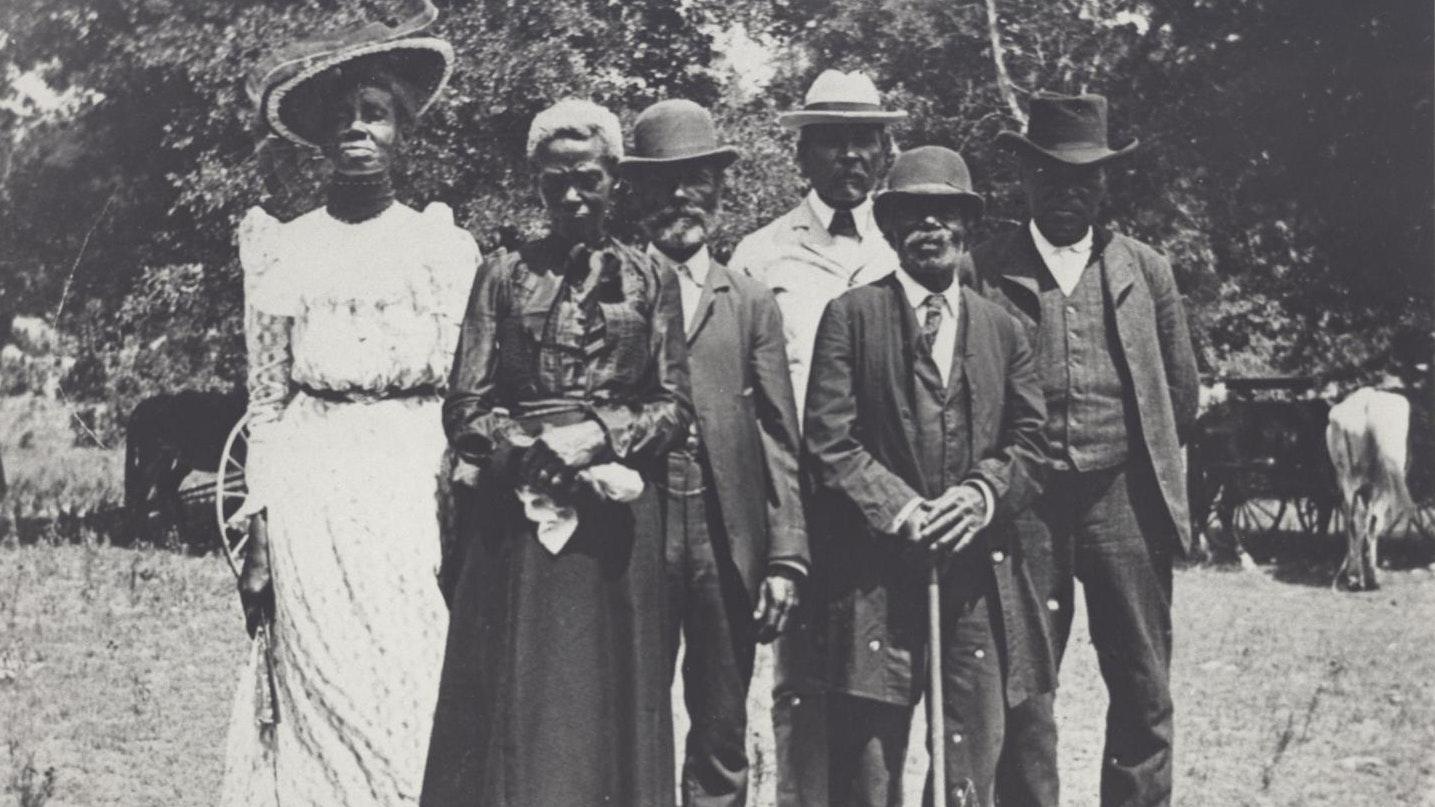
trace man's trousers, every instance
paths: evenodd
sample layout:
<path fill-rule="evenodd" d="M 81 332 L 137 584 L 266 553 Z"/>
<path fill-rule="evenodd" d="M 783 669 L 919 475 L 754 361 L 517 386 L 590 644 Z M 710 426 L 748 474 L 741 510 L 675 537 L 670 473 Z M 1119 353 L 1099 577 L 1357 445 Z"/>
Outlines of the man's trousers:
<path fill-rule="evenodd" d="M 756 632 L 750 601 L 734 565 L 713 486 L 705 484 L 701 466 L 684 451 L 670 453 L 666 503 L 666 566 L 668 582 L 668 649 L 675 664 L 681 635 L 685 645 L 682 669 L 686 707 L 690 719 L 681 782 L 683 807 L 742 807 L 746 802 L 749 769 L 745 746 L 747 725 L 746 698 L 754 664 Z"/>
<path fill-rule="evenodd" d="M 1058 471 L 1051 474 L 1042 501 L 1018 521 L 1029 569 L 1038 590 L 1047 593 L 1059 663 L 1071 632 L 1075 579 L 1082 582 L 1091 638 L 1110 700 L 1106 721 L 1100 796 L 1102 807 L 1151 807 L 1170 804 L 1172 781 L 1173 706 L 1170 693 L 1172 562 L 1178 540 L 1149 462 L 1135 457 L 1119 468 L 1086 472 Z M 1029 698 L 1009 712 L 998 787 L 1002 807 L 1056 807 L 1059 795 L 1054 693 Z"/>

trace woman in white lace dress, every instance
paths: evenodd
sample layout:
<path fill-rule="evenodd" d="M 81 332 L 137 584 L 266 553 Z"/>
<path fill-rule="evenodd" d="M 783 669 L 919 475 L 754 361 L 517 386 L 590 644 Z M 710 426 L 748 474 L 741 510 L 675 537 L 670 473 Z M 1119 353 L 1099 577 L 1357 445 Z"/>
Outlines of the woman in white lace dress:
<path fill-rule="evenodd" d="M 449 209 L 436 203 L 419 212 L 395 202 L 389 179 L 392 160 L 407 127 L 445 84 L 452 52 L 440 39 L 387 39 L 373 26 L 342 44 L 303 45 L 270 61 L 261 79 L 261 114 L 275 134 L 303 145 L 322 147 L 333 168 L 325 206 L 284 224 L 256 208 L 240 225 L 239 246 L 245 279 L 251 430 L 247 477 L 252 495 L 242 516 L 254 516 L 255 537 L 240 584 L 250 626 L 272 618 L 272 688 L 265 683 L 268 667 L 256 654 L 236 695 L 221 805 L 400 805 L 417 804 L 449 618 L 434 576 L 440 553 L 439 514 L 440 468 L 446 445 L 439 410 L 464 305 L 480 257 L 471 235 L 454 225 Z M 261 732 L 255 717 L 266 690 L 272 691 L 278 721 Z"/>

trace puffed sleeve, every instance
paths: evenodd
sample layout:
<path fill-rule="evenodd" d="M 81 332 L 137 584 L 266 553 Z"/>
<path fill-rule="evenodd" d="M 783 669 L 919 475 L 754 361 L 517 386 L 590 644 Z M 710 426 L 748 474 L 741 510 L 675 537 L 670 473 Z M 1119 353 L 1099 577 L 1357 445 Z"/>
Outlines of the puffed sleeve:
<path fill-rule="evenodd" d="M 245 332 L 251 440 L 262 436 L 268 425 L 278 420 L 290 396 L 292 356 L 290 350 L 290 329 L 296 300 L 286 300 L 281 286 L 283 272 L 279 243 L 283 225 L 261 209 L 255 207 L 244 217 L 239 230 L 239 253 L 244 275 L 245 299 Z"/>
<path fill-rule="evenodd" d="M 283 275 L 280 243 L 283 225 L 259 208 L 253 208 L 242 220 L 238 235 L 239 256 L 243 270 L 245 299 L 244 324 L 247 364 L 249 434 L 249 460 L 245 478 L 250 493 L 235 520 L 242 521 L 263 510 L 267 503 L 267 457 L 271 433 L 291 395 L 291 366 L 290 335 L 292 316 L 283 312 L 297 309 L 297 298 L 284 306 L 285 295 L 276 289 L 276 280 Z"/>
<path fill-rule="evenodd" d="M 468 231 L 455 225 L 452 209 L 441 203 L 431 203 L 421 214 L 430 237 L 428 241 L 431 250 L 428 259 L 429 279 L 434 302 L 433 313 L 437 326 L 436 354 L 431 361 L 435 379 L 447 380 L 451 372 L 454 354 L 469 295 L 482 257 L 474 239 Z"/>

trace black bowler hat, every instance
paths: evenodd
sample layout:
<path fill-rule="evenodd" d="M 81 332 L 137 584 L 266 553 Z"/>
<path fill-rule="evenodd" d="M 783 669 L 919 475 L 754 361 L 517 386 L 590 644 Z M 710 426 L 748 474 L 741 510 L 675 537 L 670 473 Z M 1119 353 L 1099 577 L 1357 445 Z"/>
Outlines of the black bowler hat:
<path fill-rule="evenodd" d="M 1061 162 L 1073 165 L 1100 165 L 1127 155 L 1137 148 L 1139 141 L 1134 138 L 1116 150 L 1109 146 L 1107 126 L 1108 99 L 1098 94 L 1067 96 L 1038 92 L 1030 102 L 1029 118 L 1025 135 L 1010 131 L 1002 131 L 996 139 L 998 144 L 1019 152 L 1038 153 Z"/>
<path fill-rule="evenodd" d="M 736 148 L 719 144 L 715 125 L 709 111 L 690 100 L 672 99 L 655 103 L 644 110 L 635 121 L 633 133 L 634 140 L 633 147 L 620 162 L 620 168 L 627 170 L 649 166 L 666 165 L 701 160 L 711 160 L 720 168 L 724 168 L 739 158 L 740 154 Z"/>
<path fill-rule="evenodd" d="M 888 174 L 886 188 L 874 196 L 874 216 L 881 222 L 889 212 L 894 203 L 907 198 L 952 198 L 960 200 L 966 212 L 974 219 L 979 218 L 984 210 L 984 198 L 973 190 L 969 170 L 963 158 L 955 151 L 939 146 L 923 146 L 904 151 L 896 157 Z"/>

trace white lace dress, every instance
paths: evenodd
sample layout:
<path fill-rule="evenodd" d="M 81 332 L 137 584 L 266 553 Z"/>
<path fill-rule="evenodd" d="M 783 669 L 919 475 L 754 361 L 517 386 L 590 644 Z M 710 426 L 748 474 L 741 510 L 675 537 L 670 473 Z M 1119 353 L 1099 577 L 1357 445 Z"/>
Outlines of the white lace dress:
<path fill-rule="evenodd" d="M 256 719 L 256 682 L 263 669 L 256 653 L 242 674 L 231 723 L 221 805 L 406 805 L 418 803 L 449 617 L 434 576 L 440 555 L 440 468 L 446 445 L 440 417 L 441 387 L 446 383 L 458 328 L 480 256 L 472 237 L 454 224 L 448 207 L 431 204 L 422 214 L 397 203 L 376 218 L 359 224 L 342 223 L 321 208 L 284 225 L 256 208 L 242 223 L 238 242 L 245 275 L 247 345 L 250 352 L 251 441 L 246 474 L 252 495 L 268 507 L 276 612 L 273 634 L 278 721 L 272 737 L 261 741 Z"/>

